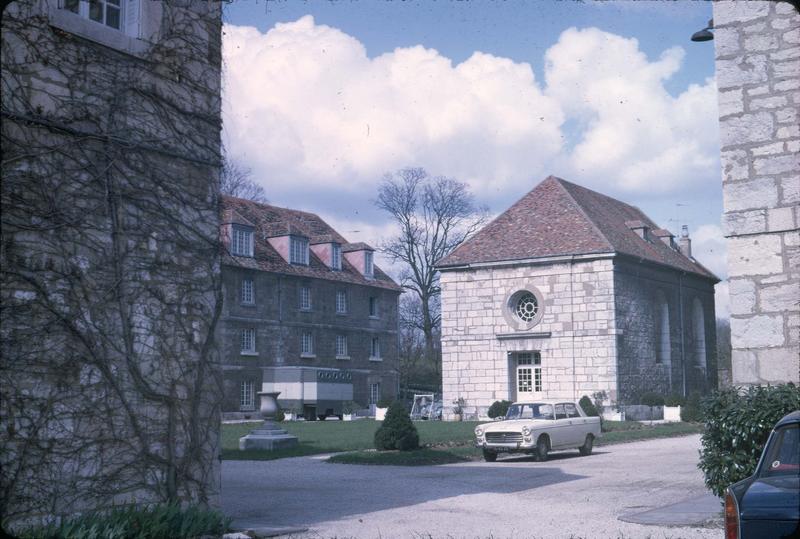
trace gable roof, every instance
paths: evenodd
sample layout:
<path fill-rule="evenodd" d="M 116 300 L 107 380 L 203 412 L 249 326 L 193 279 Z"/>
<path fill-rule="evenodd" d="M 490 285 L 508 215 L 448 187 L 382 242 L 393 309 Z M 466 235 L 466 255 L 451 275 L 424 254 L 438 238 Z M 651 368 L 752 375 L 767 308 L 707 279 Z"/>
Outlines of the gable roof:
<path fill-rule="evenodd" d="M 351 283 L 400 291 L 401 287 L 378 267 L 374 265 L 374 279 L 367 279 L 342 256 L 342 270 L 333 270 L 317 257 L 313 251 L 309 249 L 309 265 L 289 264 L 269 243 L 268 238 L 288 234 L 303 236 L 309 239 L 310 244 L 335 242 L 344 246 L 349 245 L 348 241 L 316 214 L 269 205 L 222 195 L 222 225 L 231 223 L 248 225 L 254 228 L 253 237 L 254 257 L 232 256 L 226 249 L 221 257 L 223 265 L 233 266 L 290 275 Z M 358 244 L 370 249 L 366 244 Z"/>
<path fill-rule="evenodd" d="M 695 260 L 686 257 L 657 238 L 649 242 L 630 229 L 631 221 L 649 228 L 660 236 L 665 233 L 638 208 L 602 194 L 553 176 L 549 176 L 499 216 L 437 264 L 440 269 L 468 264 L 529 259 L 545 257 L 612 253 L 626 255 L 689 272 L 717 281 L 717 277 Z"/>

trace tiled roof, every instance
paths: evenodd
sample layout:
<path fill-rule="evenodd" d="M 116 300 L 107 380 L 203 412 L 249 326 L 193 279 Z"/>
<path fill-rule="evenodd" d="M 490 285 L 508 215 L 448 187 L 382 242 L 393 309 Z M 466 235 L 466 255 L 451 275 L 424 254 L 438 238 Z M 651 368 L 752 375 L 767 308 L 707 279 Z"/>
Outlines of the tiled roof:
<path fill-rule="evenodd" d="M 662 230 L 639 209 L 612 198 L 551 175 L 499 216 L 437 264 L 442 268 L 482 262 L 509 261 L 544 257 L 612 253 L 622 254 L 668 266 L 718 281 L 717 277 L 696 261 L 688 258 L 656 237 L 649 241 L 639 236 L 629 225 L 640 224 L 662 234 Z"/>
<path fill-rule="evenodd" d="M 230 223 L 248 224 L 254 227 L 254 257 L 231 256 L 228 252 L 223 252 L 223 264 L 257 270 L 378 287 L 399 291 L 401 288 L 385 273 L 374 265 L 374 279 L 367 279 L 342 257 L 342 271 L 332 270 L 311 251 L 309 251 L 309 265 L 290 264 L 274 249 L 267 239 L 281 232 L 289 232 L 307 237 L 311 244 L 323 242 L 335 242 L 345 245 L 349 244 L 347 240 L 315 214 L 273 206 L 227 196 L 222 196 L 223 225 Z"/>

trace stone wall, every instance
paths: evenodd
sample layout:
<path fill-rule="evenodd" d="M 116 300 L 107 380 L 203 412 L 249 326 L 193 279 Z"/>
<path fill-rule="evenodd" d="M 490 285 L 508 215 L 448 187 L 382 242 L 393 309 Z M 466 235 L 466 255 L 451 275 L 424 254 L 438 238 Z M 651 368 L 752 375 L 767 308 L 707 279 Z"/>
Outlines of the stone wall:
<path fill-rule="evenodd" d="M 114 505 L 177 501 L 215 504 L 219 487 L 219 403 L 221 383 L 215 337 L 222 302 L 218 267 L 221 28 L 219 2 L 140 2 L 139 22 L 122 32 L 63 9 L 58 1 L 18 0 L 4 7 L 2 22 L 2 245 L 0 253 L 2 311 L 0 363 L 0 472 L 3 527 Z"/>
<path fill-rule="evenodd" d="M 509 360 L 509 351 L 541 351 L 543 398 L 573 399 L 599 391 L 605 391 L 611 399 L 616 399 L 616 331 L 614 315 L 614 285 L 612 260 L 604 259 L 571 263 L 556 263 L 534 266 L 493 266 L 470 270 L 442 271 L 442 348 L 443 396 L 445 417 L 452 417 L 452 402 L 460 397 L 464 399 L 467 412 L 482 415 L 495 400 L 515 399 L 515 392 L 512 367 Z M 531 328 L 513 327 L 505 313 L 509 297 L 522 288 L 535 288 L 541 294 L 543 313 L 541 320 Z"/>
<path fill-rule="evenodd" d="M 800 18 L 796 8 L 787 2 L 750 1 L 746 2 L 719 1 L 714 3 L 716 62 L 719 105 L 725 230 L 728 241 L 728 258 L 731 313 L 732 374 L 733 384 L 759 384 L 800 381 L 800 198 Z"/>

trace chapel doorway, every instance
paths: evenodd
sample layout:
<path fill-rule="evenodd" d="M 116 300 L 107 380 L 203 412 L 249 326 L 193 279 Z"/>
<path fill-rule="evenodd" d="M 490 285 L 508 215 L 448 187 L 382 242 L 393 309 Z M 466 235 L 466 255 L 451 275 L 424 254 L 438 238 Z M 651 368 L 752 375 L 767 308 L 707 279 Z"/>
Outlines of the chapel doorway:
<path fill-rule="evenodd" d="M 516 400 L 528 400 L 541 399 L 543 396 L 541 356 L 539 351 L 527 351 L 523 352 L 512 352 L 511 357 L 515 372 L 514 381 L 515 386 Z"/>

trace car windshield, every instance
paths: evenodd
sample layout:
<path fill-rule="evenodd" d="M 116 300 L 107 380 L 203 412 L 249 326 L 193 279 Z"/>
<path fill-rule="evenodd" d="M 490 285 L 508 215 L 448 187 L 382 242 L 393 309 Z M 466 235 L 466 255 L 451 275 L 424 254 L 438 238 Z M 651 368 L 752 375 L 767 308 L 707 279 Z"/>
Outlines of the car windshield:
<path fill-rule="evenodd" d="M 523 404 L 514 404 L 509 407 L 506 415 L 506 419 L 544 419 L 551 420 L 555 419 L 554 414 L 554 409 L 551 404 L 541 403 L 527 403 Z"/>
<path fill-rule="evenodd" d="M 772 438 L 771 442 L 766 451 L 764 464 L 762 469 L 761 476 L 791 475 L 800 475 L 800 425 L 795 424 L 779 429 Z"/>

